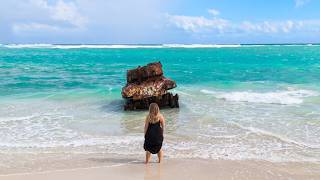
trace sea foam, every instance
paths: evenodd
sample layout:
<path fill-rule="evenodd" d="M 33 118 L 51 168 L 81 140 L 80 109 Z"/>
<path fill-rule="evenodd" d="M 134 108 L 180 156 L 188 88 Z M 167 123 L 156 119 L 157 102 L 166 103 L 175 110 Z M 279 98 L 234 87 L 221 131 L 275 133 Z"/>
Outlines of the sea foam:
<path fill-rule="evenodd" d="M 144 48 L 238 48 L 242 47 L 247 48 L 255 47 L 274 46 L 319 46 L 319 44 L 276 44 L 272 45 L 262 44 L 149 44 L 151 45 L 145 44 L 0 44 L 0 47 L 9 48 L 37 48 L 58 49 L 79 49 L 83 48 L 94 49 L 123 49 Z"/>
<path fill-rule="evenodd" d="M 48 44 L 8 44 L 6 45 L 2 45 L 2 47 L 11 48 L 38 48 L 59 49 L 77 49 L 82 48 L 103 49 L 121 49 L 142 48 L 232 48 L 241 47 L 241 45 L 236 45 L 238 44 L 232 45 L 227 45 L 207 44 L 169 44 L 149 45 L 137 45 L 131 44 L 133 45 L 117 44 L 113 44 L 108 45 L 100 44 L 95 45 L 91 44 L 77 44 L 79 45 L 74 44 L 70 45 Z"/>
<path fill-rule="evenodd" d="M 163 47 L 172 48 L 232 48 L 241 47 L 241 45 L 239 44 L 222 45 L 215 44 L 164 44 Z"/>
<path fill-rule="evenodd" d="M 219 99 L 223 99 L 227 101 L 248 102 L 256 103 L 277 104 L 289 105 L 294 104 L 300 104 L 304 102 L 304 98 L 310 97 L 319 96 L 319 93 L 315 91 L 309 90 L 287 90 L 283 91 L 265 92 L 240 91 L 231 92 L 213 91 L 204 89 L 200 91 L 205 94 L 213 95 L 215 97 Z"/>

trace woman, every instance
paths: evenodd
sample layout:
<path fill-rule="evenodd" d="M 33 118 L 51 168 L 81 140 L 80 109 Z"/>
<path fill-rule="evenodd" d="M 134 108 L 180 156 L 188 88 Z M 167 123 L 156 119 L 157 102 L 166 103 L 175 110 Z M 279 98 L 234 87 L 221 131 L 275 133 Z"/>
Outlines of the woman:
<path fill-rule="evenodd" d="M 151 152 L 153 154 L 157 154 L 158 156 L 158 160 L 159 164 L 162 160 L 163 154 L 162 148 L 161 150 L 163 139 L 163 134 L 164 130 L 165 122 L 164 118 L 160 112 L 159 107 L 156 103 L 151 103 L 149 107 L 149 113 L 146 118 L 145 121 L 144 133 L 145 139 L 144 144 L 144 148 L 146 152 L 146 159 L 145 161 L 146 165 L 149 161 L 151 156 Z"/>

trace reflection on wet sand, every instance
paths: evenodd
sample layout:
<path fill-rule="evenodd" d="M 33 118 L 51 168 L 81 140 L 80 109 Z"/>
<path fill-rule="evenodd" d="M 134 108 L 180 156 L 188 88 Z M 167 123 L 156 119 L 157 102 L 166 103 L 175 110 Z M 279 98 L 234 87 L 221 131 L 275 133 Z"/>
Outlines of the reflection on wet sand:
<path fill-rule="evenodd" d="M 160 180 L 162 179 L 162 164 L 160 163 L 152 163 L 150 164 L 146 164 L 145 167 L 145 171 L 144 178 L 145 180 L 149 179 Z"/>

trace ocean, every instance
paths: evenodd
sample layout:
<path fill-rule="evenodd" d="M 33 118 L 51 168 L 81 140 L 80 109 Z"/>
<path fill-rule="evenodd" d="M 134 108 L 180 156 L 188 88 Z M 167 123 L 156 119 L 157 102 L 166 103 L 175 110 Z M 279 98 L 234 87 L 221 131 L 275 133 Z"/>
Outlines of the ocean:
<path fill-rule="evenodd" d="M 192 158 L 246 160 L 264 160 L 274 162 L 320 162 L 320 45 L 177 45 L 84 45 L 14 44 L 12 45 L 0 45 L 0 157 L 18 154 L 21 156 L 40 153 L 73 154 L 99 153 L 125 155 L 143 155 L 143 128 L 146 111 L 123 111 L 123 100 L 121 96 L 121 88 L 126 84 L 126 70 L 158 60 L 163 64 L 165 76 L 176 81 L 178 87 L 171 91 L 179 94 L 181 107 L 177 109 L 161 109 L 167 123 L 164 144 L 165 158 Z M 1 161 L 0 166 L 11 166 Z"/>

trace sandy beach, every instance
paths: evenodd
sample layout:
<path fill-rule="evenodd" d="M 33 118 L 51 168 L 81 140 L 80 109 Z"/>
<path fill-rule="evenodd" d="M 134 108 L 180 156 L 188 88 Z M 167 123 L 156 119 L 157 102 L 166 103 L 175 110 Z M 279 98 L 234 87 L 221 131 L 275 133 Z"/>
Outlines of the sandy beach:
<path fill-rule="evenodd" d="M 216 180 L 320 180 L 320 0 L 259 0 L 217 1 L 175 0 L 133 0 L 1 0 L 0 5 L 0 180 L 161 180 Z M 149 152 L 154 153 L 150 163 L 145 164 L 149 159 Z"/>
<path fill-rule="evenodd" d="M 221 160 L 189 159 L 165 159 L 163 163 L 160 164 L 155 162 L 155 157 L 148 165 L 144 164 L 142 160 L 129 158 L 111 157 L 100 157 L 98 158 L 93 158 L 87 161 L 91 161 L 100 162 L 99 166 L 86 165 L 84 161 L 77 161 L 74 165 L 82 163 L 83 167 L 60 169 L 51 169 L 50 167 L 40 170 L 34 167 L 33 172 L 12 173 L 0 175 L 0 180 L 41 180 L 45 179 L 50 180 L 63 179 L 71 179 L 84 180 L 93 179 L 97 180 L 108 179 L 161 179 L 320 179 L 320 164 L 312 163 L 296 163 L 292 162 L 288 163 L 275 163 L 264 161 L 243 161 Z M 66 161 L 65 165 L 72 164 L 72 163 Z M 52 164 L 52 162 L 47 162 L 48 164 Z"/>

